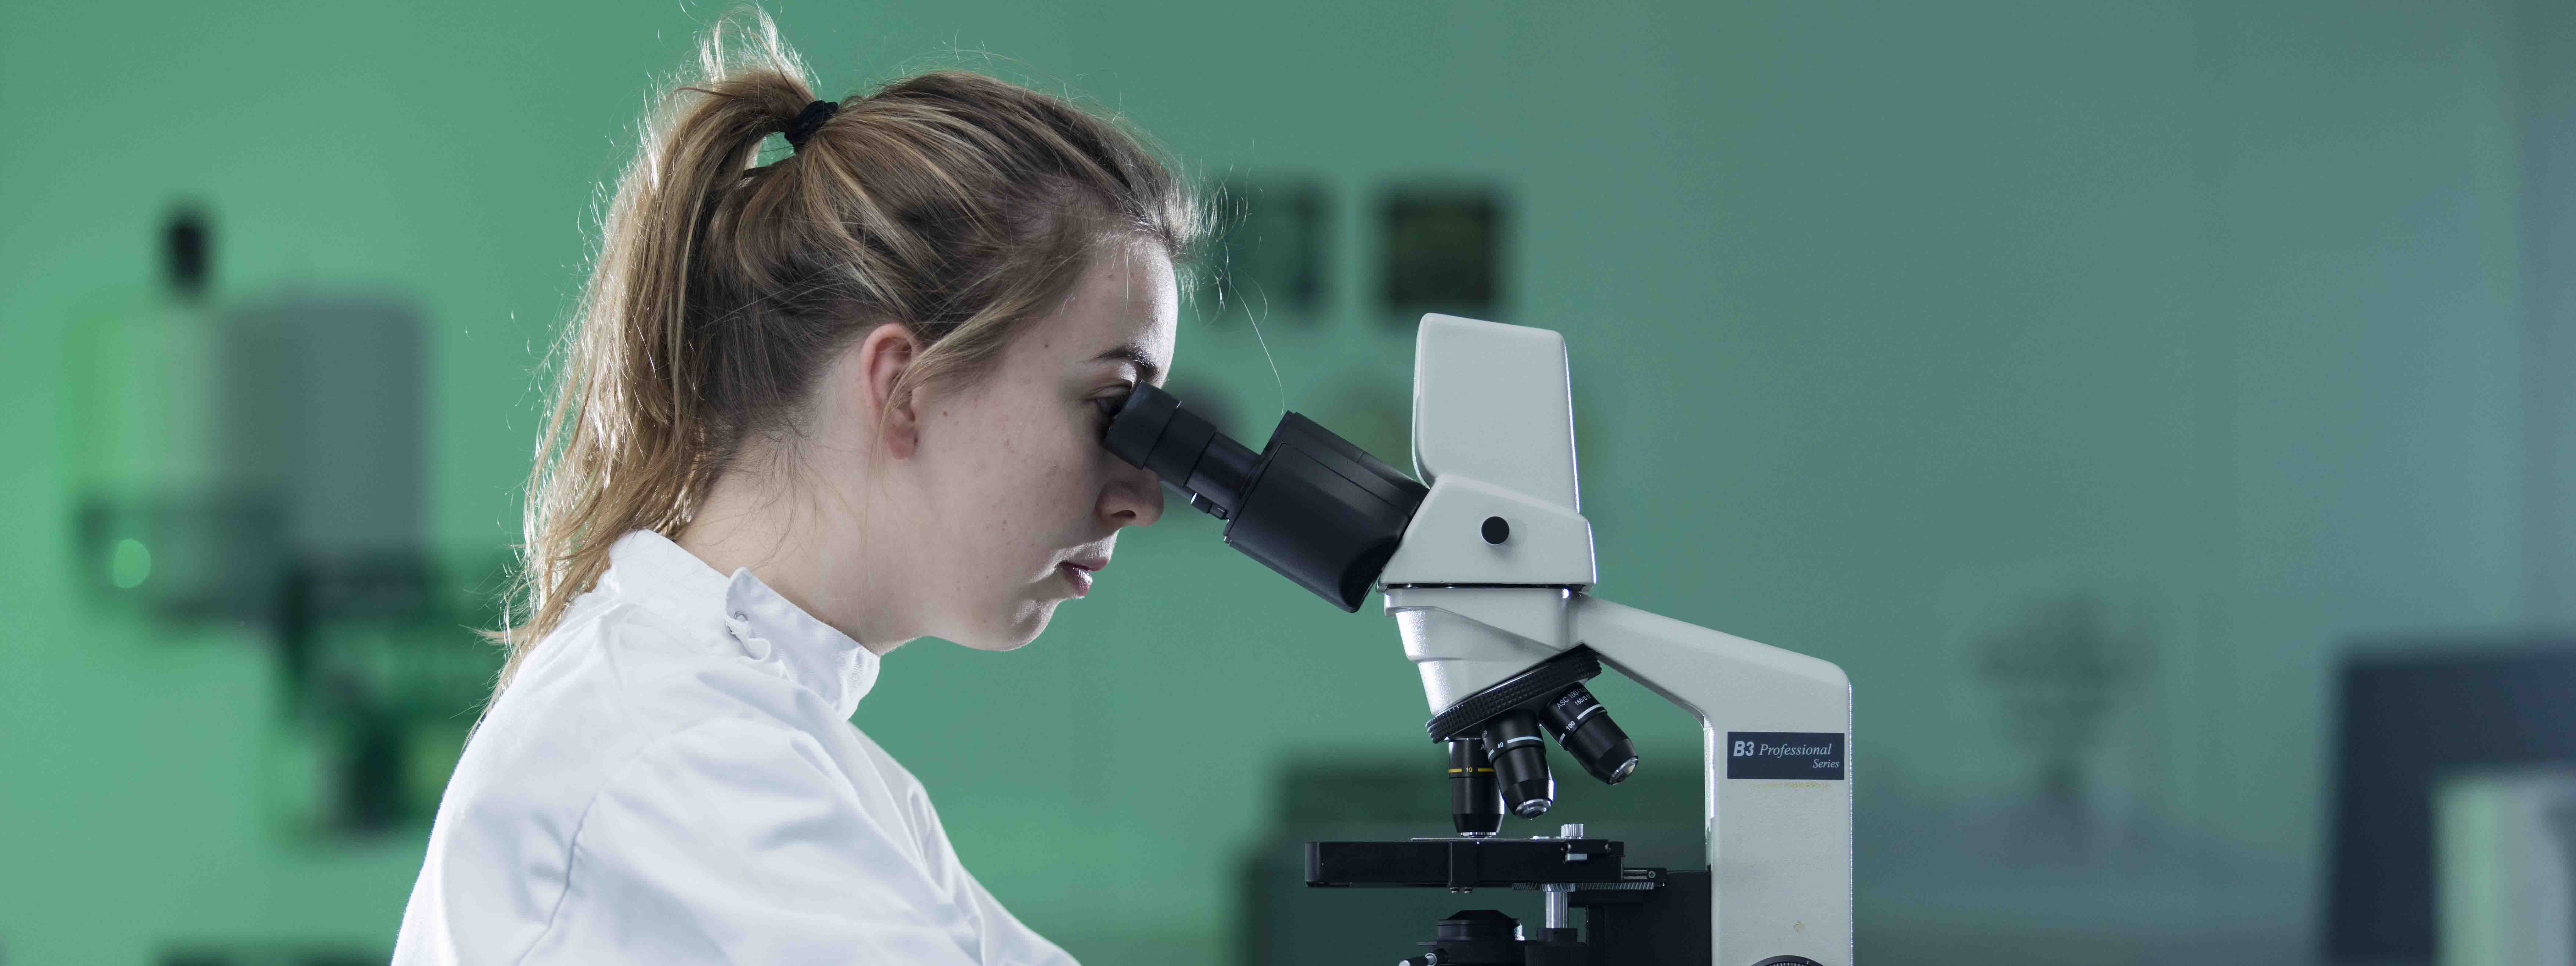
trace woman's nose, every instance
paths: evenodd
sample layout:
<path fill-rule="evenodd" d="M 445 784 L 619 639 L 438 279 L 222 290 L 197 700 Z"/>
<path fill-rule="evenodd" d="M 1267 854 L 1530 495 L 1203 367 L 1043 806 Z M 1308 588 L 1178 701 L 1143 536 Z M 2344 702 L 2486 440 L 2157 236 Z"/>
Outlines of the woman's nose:
<path fill-rule="evenodd" d="M 1150 525 L 1158 521 L 1163 509 L 1163 490 L 1159 478 L 1150 471 L 1113 459 L 1114 475 L 1102 494 L 1102 516 L 1114 526 L 1137 526 Z"/>

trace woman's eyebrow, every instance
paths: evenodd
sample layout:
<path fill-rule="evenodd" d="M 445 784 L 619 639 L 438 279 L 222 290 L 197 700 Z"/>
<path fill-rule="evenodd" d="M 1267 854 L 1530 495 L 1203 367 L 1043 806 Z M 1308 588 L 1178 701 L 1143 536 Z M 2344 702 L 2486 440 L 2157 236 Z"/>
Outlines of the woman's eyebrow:
<path fill-rule="evenodd" d="M 1141 381 L 1149 383 L 1156 382 L 1161 374 L 1161 367 L 1153 362 L 1142 347 L 1133 343 L 1112 348 L 1098 355 L 1091 361 L 1125 361 L 1134 364 L 1140 371 Z"/>

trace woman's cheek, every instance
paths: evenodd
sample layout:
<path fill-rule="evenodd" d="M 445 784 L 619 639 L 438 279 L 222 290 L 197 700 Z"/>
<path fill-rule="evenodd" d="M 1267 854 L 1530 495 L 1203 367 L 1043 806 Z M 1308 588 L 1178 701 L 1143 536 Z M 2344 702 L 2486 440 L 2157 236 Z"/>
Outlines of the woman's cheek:
<path fill-rule="evenodd" d="M 1058 439 L 1064 440 L 1048 448 L 1048 458 L 1043 461 L 1045 478 L 1033 492 L 1045 493 L 1050 515 L 1062 520 L 1068 503 L 1077 497 L 1079 491 L 1088 486 L 1094 473 L 1092 452 L 1106 452 L 1077 432 L 1069 430 Z"/>

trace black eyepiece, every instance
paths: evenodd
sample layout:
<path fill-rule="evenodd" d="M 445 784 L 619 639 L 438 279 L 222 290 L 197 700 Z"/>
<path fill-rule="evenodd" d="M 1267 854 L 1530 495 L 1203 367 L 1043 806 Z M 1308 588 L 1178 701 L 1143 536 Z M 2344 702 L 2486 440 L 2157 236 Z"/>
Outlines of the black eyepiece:
<path fill-rule="evenodd" d="M 1256 454 L 1220 432 L 1208 420 L 1183 408 L 1179 398 L 1152 385 L 1139 385 L 1128 397 L 1104 432 L 1103 445 L 1123 461 L 1155 472 L 1162 481 L 1188 495 L 1192 506 L 1223 520 L 1233 518 L 1258 469 Z"/>
<path fill-rule="evenodd" d="M 1150 470 L 1201 510 L 1227 522 L 1225 542 L 1347 611 L 1356 611 L 1396 548 L 1427 488 L 1296 412 L 1285 413 L 1264 451 L 1256 455 L 1158 387 L 1139 385 L 1111 419 L 1102 444 L 1123 461 Z"/>

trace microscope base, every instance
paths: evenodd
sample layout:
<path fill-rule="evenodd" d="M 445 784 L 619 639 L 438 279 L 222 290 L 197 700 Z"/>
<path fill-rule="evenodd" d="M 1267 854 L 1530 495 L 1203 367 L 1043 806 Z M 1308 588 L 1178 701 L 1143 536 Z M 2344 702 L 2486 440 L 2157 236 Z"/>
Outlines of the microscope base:
<path fill-rule="evenodd" d="M 1585 910 L 1585 940 L 1591 954 L 1586 966 L 1625 966 L 1629 964 L 1710 964 L 1710 871 L 1649 869 L 1656 885 L 1650 889 L 1579 889 L 1570 894 L 1570 905 Z"/>

